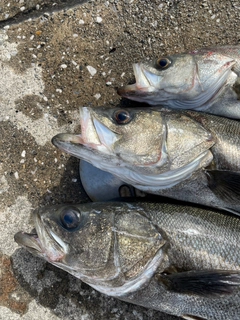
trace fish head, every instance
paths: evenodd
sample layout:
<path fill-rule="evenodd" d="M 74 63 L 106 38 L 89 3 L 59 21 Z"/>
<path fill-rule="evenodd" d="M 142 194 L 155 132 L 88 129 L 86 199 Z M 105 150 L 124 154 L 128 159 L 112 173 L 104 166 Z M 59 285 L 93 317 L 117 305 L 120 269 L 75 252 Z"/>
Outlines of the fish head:
<path fill-rule="evenodd" d="M 133 69 L 136 81 L 136 83 L 122 87 L 118 89 L 118 94 L 124 97 L 134 100 L 151 104 L 159 104 L 164 101 L 172 98 L 183 92 L 187 91 L 191 88 L 194 75 L 195 64 L 191 55 L 185 55 L 181 54 L 181 55 L 166 56 L 149 62 L 142 62 L 133 64 Z"/>
<path fill-rule="evenodd" d="M 90 163 L 101 170 L 106 171 L 118 177 L 123 181 L 132 185 L 138 188 L 141 186 L 154 186 L 157 188 L 165 188 L 173 185 L 187 178 L 194 171 L 201 167 L 203 159 L 207 158 L 208 163 L 212 160 L 212 156 L 209 150 L 215 142 L 210 133 L 198 122 L 187 115 L 166 109 L 160 108 L 132 108 L 126 109 L 108 108 L 91 108 L 85 107 L 81 109 L 81 134 L 59 134 L 52 138 L 53 144 L 60 149 L 74 156 Z"/>
<path fill-rule="evenodd" d="M 66 271 L 105 293 L 115 295 L 122 294 L 127 290 L 134 290 L 143 284 L 146 279 L 156 271 L 164 256 L 163 247 L 165 241 L 157 229 L 143 213 L 143 209 L 135 205 L 115 202 L 117 203 L 93 203 L 70 206 L 64 205 L 42 208 L 34 211 L 33 218 L 37 233 L 29 234 L 20 232 L 15 235 L 15 241 L 32 253 L 46 260 L 52 264 Z"/>
<path fill-rule="evenodd" d="M 211 100 L 225 84 L 227 80 L 232 74 L 232 68 L 235 63 L 233 59 L 218 52 L 206 50 L 198 51 L 197 50 L 190 53 L 178 54 L 158 58 L 158 59 L 148 62 L 134 64 L 133 69 L 136 80 L 136 84 L 127 85 L 118 89 L 118 94 L 122 96 L 136 101 L 148 103 L 152 105 L 156 105 L 160 104 L 166 106 L 174 108 L 193 109 L 200 107 Z M 192 102 L 189 105 L 188 101 Z"/>
<path fill-rule="evenodd" d="M 80 109 L 81 135 L 62 134 L 58 135 L 52 139 L 53 144 L 67 152 L 73 155 L 90 162 L 97 167 L 103 166 L 105 161 L 111 162 L 115 165 L 120 166 L 124 163 L 130 166 L 148 166 L 165 161 L 163 153 L 163 149 L 165 142 L 165 128 L 164 121 L 160 113 L 153 110 L 147 110 L 140 108 L 129 109 L 107 108 L 95 108 L 84 107 Z M 83 146 L 89 150 L 94 150 L 95 156 L 88 155 L 86 160 L 86 155 L 80 152 L 81 146 Z"/>

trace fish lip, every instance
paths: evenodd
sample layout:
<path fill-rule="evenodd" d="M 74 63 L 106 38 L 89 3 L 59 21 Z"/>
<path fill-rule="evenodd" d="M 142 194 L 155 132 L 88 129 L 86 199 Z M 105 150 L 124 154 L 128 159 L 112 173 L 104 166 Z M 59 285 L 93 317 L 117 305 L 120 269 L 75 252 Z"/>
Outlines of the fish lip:
<path fill-rule="evenodd" d="M 136 83 L 129 85 L 124 86 L 117 89 L 117 93 L 121 96 L 126 97 L 133 95 L 133 96 L 136 94 L 144 96 L 145 95 L 151 93 L 154 89 L 146 75 L 144 71 L 144 65 L 141 63 L 137 63 L 133 64 L 133 70 L 136 82 Z"/>
<path fill-rule="evenodd" d="M 20 231 L 14 235 L 14 240 L 20 245 L 26 247 L 31 251 L 32 251 L 37 254 L 37 253 L 42 254 L 42 249 L 39 242 L 39 238 L 37 234 L 38 233 L 26 233 L 22 231 Z"/>
<path fill-rule="evenodd" d="M 83 141 L 82 137 L 79 133 L 79 135 L 75 135 L 67 133 L 62 133 L 55 135 L 51 140 L 52 144 L 57 147 L 61 146 L 62 143 L 67 143 L 80 144 L 84 144 L 80 141 Z"/>
<path fill-rule="evenodd" d="M 67 254 L 67 245 L 62 240 L 62 244 L 58 241 L 59 237 L 50 229 L 49 230 L 45 227 L 43 223 L 38 209 L 33 212 L 33 216 L 34 222 L 36 228 L 36 232 L 32 233 L 26 233 L 21 231 L 14 235 L 14 239 L 18 244 L 24 247 L 33 254 L 42 257 L 48 261 L 52 263 L 58 262 L 62 262 Z M 63 243 L 65 244 L 65 249 L 63 244 Z"/>

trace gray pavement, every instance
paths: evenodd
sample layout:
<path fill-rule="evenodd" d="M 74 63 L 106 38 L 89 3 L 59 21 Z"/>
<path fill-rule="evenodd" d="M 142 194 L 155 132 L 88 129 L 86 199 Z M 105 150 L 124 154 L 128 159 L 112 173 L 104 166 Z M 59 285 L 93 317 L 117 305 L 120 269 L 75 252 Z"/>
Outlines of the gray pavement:
<path fill-rule="evenodd" d="M 78 173 L 78 161 L 55 149 L 50 142 L 53 135 L 62 132 L 77 132 L 79 128 L 78 106 L 89 105 L 95 106 L 122 104 L 121 100 L 116 93 L 115 88 L 129 82 L 133 77 L 131 64 L 136 61 L 211 45 L 235 44 L 240 42 L 240 1 L 220 0 L 199 1 L 193 0 L 162 1 L 158 0 L 129 0 L 89 1 L 84 4 L 80 1 L 11 1 L 1 0 L 0 11 L 0 135 L 1 139 L 0 170 L 0 319 L 44 320 L 67 319 L 96 320 L 110 319 L 171 320 L 176 318 L 119 301 L 100 294 L 85 284 L 62 271 L 32 256 L 13 242 L 13 235 L 20 230 L 29 231 L 33 228 L 30 215 L 32 209 L 40 206 L 59 203 L 76 203 L 88 200 L 80 184 Z"/>

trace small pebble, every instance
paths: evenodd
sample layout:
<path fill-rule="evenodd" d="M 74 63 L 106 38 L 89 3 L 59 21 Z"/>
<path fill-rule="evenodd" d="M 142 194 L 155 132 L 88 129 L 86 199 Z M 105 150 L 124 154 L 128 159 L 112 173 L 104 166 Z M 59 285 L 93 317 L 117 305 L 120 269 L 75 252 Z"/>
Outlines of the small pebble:
<path fill-rule="evenodd" d="M 17 180 L 19 179 L 19 177 L 18 172 L 15 172 L 14 175 Z"/>
<path fill-rule="evenodd" d="M 102 22 L 102 18 L 98 16 L 96 19 L 97 24 L 98 23 L 101 23 Z"/>
<path fill-rule="evenodd" d="M 101 96 L 101 94 L 99 93 L 95 94 L 94 97 L 98 100 Z"/>
<path fill-rule="evenodd" d="M 97 71 L 94 67 L 90 66 L 87 66 L 87 68 L 89 72 L 91 75 L 92 76 L 94 76 L 97 72 Z"/>
<path fill-rule="evenodd" d="M 77 66 L 77 63 L 73 60 L 72 59 L 72 64 L 75 66 Z"/>

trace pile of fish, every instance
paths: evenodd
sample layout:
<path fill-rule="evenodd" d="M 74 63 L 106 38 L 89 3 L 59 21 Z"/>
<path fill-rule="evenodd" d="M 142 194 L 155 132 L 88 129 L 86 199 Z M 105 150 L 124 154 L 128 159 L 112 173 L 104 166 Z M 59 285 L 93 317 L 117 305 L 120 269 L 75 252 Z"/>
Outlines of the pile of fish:
<path fill-rule="evenodd" d="M 86 161 L 144 192 L 167 197 L 156 202 L 96 202 L 72 206 L 64 205 L 42 208 L 33 212 L 36 232 L 29 234 L 20 232 L 15 235 L 15 240 L 34 254 L 77 277 L 102 293 L 133 303 L 191 320 L 217 319 L 240 320 L 240 218 L 240 105 L 239 97 L 240 91 L 240 46 L 203 49 L 177 55 L 162 57 L 153 62 L 134 64 L 136 83 L 118 89 L 121 96 L 152 105 L 135 108 L 81 108 L 81 134 L 60 134 L 51 139 L 55 146 L 76 157 Z M 174 203 L 169 198 L 185 201 L 188 203 Z"/>

